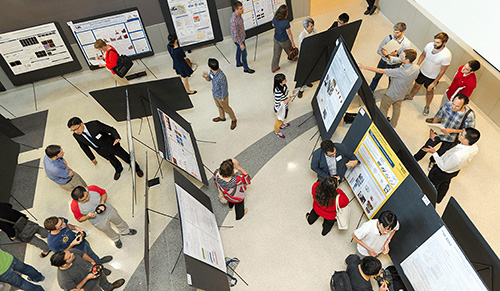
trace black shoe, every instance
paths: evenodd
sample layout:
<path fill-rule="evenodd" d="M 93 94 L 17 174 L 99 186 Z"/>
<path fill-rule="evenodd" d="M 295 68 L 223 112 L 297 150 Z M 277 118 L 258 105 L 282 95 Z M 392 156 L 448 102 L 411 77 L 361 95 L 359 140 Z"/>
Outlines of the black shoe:
<path fill-rule="evenodd" d="M 255 71 L 256 70 L 250 69 L 246 70 L 243 71 L 246 73 L 253 74 Z"/>
<path fill-rule="evenodd" d="M 374 5 L 370 10 L 369 13 L 369 15 L 372 15 L 375 11 L 377 8 L 378 7 Z"/>
<path fill-rule="evenodd" d="M 298 98 L 302 98 L 303 96 L 303 91 L 299 91 L 297 95 Z"/>
<path fill-rule="evenodd" d="M 242 67 L 244 65 L 242 64 L 236 64 L 236 67 Z"/>
<path fill-rule="evenodd" d="M 144 175 L 143 171 L 140 169 L 136 169 L 136 175 L 140 178 L 142 178 Z"/>
<path fill-rule="evenodd" d="M 129 229 L 129 233 L 123 234 L 121 235 L 130 235 L 132 236 L 138 233 L 137 232 L 135 229 Z"/>
<path fill-rule="evenodd" d="M 386 120 L 390 122 L 391 121 L 391 117 L 385 117 L 388 119 Z"/>
<path fill-rule="evenodd" d="M 368 7 L 366 11 L 365 10 L 364 15 L 368 15 L 370 12 L 370 8 Z"/>
<path fill-rule="evenodd" d="M 313 85 L 314 84 L 310 83 L 305 86 L 309 87 L 313 87 Z"/>
<path fill-rule="evenodd" d="M 102 271 L 105 276 L 109 276 L 111 274 L 111 270 L 105 268 L 104 267 Z"/>
<path fill-rule="evenodd" d="M 197 91 L 195 90 L 191 93 L 186 93 L 189 95 L 193 95 L 197 93 Z"/>
<path fill-rule="evenodd" d="M 120 178 L 121 174 L 121 172 L 116 172 L 114 175 L 114 180 L 118 180 Z"/>
<path fill-rule="evenodd" d="M 115 246 L 120 249 L 121 247 L 122 249 L 122 244 L 121 240 L 119 240 L 115 242 Z"/>
<path fill-rule="evenodd" d="M 112 288 L 106 291 L 111 291 L 120 287 L 125 283 L 125 281 L 122 277 L 122 279 L 120 279 L 112 283 Z"/>
<path fill-rule="evenodd" d="M 100 259 L 102 265 L 103 264 L 110 262 L 113 258 L 114 257 L 107 255 L 109 256 L 105 256 Z"/>

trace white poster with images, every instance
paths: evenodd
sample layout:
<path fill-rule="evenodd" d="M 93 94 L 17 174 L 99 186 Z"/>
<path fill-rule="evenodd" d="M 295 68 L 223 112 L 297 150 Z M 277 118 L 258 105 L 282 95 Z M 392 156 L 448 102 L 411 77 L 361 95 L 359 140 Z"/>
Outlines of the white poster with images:
<path fill-rule="evenodd" d="M 286 0 L 241 0 L 244 9 L 244 13 L 242 15 L 245 30 L 247 30 L 261 25 L 272 21 L 275 12 L 281 5 L 286 4 Z"/>
<path fill-rule="evenodd" d="M 178 40 L 180 46 L 185 46 L 214 39 L 214 36 L 207 0 L 167 0 L 176 34 L 177 34 Z"/>

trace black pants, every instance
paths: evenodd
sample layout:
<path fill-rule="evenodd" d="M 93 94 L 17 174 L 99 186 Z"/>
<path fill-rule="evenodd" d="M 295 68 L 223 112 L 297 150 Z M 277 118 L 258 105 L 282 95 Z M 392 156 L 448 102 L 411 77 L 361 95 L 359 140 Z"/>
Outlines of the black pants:
<path fill-rule="evenodd" d="M 113 146 L 111 150 L 107 150 L 97 149 L 98 154 L 109 161 L 114 168 L 117 173 L 121 173 L 123 170 L 123 168 L 120 162 L 116 157 L 116 156 L 120 157 L 123 161 L 129 164 L 130 164 L 130 155 L 121 147 L 120 143 L 118 143 L 114 146 Z M 139 165 L 136 162 L 136 170 L 140 169 Z"/>
<path fill-rule="evenodd" d="M 371 9 L 375 4 L 375 0 L 366 0 L 367 4 L 368 4 L 368 8 Z"/>
<path fill-rule="evenodd" d="M 427 153 L 421 149 L 430 146 L 434 147 L 440 143 L 442 143 L 438 151 L 437 149 L 437 153 L 441 156 L 448 150 L 453 146 L 453 142 L 450 142 L 442 141 L 437 135 L 434 140 L 428 139 L 424 146 L 414 155 L 414 158 L 418 161 L 420 161 L 426 154 Z"/>
<path fill-rule="evenodd" d="M 322 235 L 324 236 L 329 233 L 333 226 L 336 221 L 336 219 L 332 220 L 324 219 L 323 225 Z M 312 209 L 309 214 L 307 218 L 308 223 L 311 225 L 319 218 L 319 215 Z"/>
<path fill-rule="evenodd" d="M 243 218 L 244 214 L 244 199 L 242 202 L 238 203 L 236 203 L 228 202 L 229 208 L 233 208 L 233 206 L 235 206 L 236 218 L 236 220 L 239 220 Z"/>
<path fill-rule="evenodd" d="M 430 180 L 434 185 L 437 190 L 438 194 L 437 195 L 437 203 L 441 202 L 445 196 L 449 188 L 451 180 L 458 175 L 459 171 L 454 172 L 452 173 L 448 173 L 443 171 L 436 165 L 434 165 L 432 169 L 430 171 L 428 177 Z"/>

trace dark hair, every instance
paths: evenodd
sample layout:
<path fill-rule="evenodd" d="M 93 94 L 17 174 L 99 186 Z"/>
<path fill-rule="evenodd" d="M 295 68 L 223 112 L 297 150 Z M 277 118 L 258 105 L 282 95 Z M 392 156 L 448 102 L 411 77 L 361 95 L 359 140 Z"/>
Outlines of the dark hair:
<path fill-rule="evenodd" d="M 321 181 L 317 186 L 315 190 L 315 195 L 314 199 L 323 207 L 333 206 L 336 197 L 338 194 L 337 190 L 338 184 L 338 179 L 332 176 L 328 176 Z"/>
<path fill-rule="evenodd" d="M 47 218 L 44 222 L 44 228 L 47 230 L 52 231 L 50 230 L 55 230 L 56 228 L 57 223 L 59 222 L 59 218 L 55 216 L 54 216 Z"/>
<path fill-rule="evenodd" d="M 224 161 L 223 161 L 220 166 L 219 168 L 219 172 L 222 177 L 231 177 L 234 173 L 234 165 L 232 159 L 228 159 Z"/>
<path fill-rule="evenodd" d="M 233 11 L 238 10 L 236 9 L 240 9 L 238 8 L 244 5 L 239 1 L 234 1 L 232 5 Z"/>
<path fill-rule="evenodd" d="M 85 194 L 86 190 L 85 188 L 81 186 L 77 186 L 77 187 L 73 189 L 71 193 L 71 197 L 76 201 L 84 197 L 84 192 Z"/>
<path fill-rule="evenodd" d="M 464 100 L 463 106 L 464 104 L 464 106 L 468 104 L 469 103 L 469 99 L 465 94 L 461 93 L 457 94 L 453 99 L 458 98 L 460 100 Z"/>
<path fill-rule="evenodd" d="M 342 23 L 346 23 L 348 22 L 350 18 L 348 14 L 347 13 L 343 13 L 339 15 L 338 20 L 344 22 Z"/>
<path fill-rule="evenodd" d="M 328 152 L 333 152 L 335 149 L 334 143 L 330 140 L 325 140 L 321 142 L 320 147 L 322 151 L 326 154 Z"/>
<path fill-rule="evenodd" d="M 276 20 L 278 20 L 278 21 L 287 19 L 288 15 L 288 8 L 286 4 L 283 4 L 277 9 L 274 16 L 275 16 Z"/>
<path fill-rule="evenodd" d="M 397 224 L 397 218 L 395 214 L 391 211 L 390 210 L 386 210 L 381 213 L 378 219 L 379 223 L 385 228 L 389 227 L 391 230 L 395 228 Z"/>
<path fill-rule="evenodd" d="M 279 73 L 274 76 L 274 86 L 273 90 L 274 89 L 278 88 L 283 94 L 285 92 L 284 87 L 286 87 L 281 85 L 286 78 L 285 74 Z"/>
<path fill-rule="evenodd" d="M 66 264 L 65 256 L 65 252 L 64 249 L 53 254 L 50 259 L 52 267 L 53 266 L 60 267 Z"/>
<path fill-rule="evenodd" d="M 174 44 L 177 39 L 178 39 L 176 34 L 174 33 L 170 33 L 168 36 L 168 42 L 169 40 L 168 47 L 169 45 L 172 49 L 174 46 Z"/>
<path fill-rule="evenodd" d="M 45 150 L 46 155 L 50 158 L 52 158 L 56 156 L 60 153 L 61 149 L 62 148 L 58 145 L 49 145 Z"/>
<path fill-rule="evenodd" d="M 371 256 L 367 256 L 362 259 L 360 264 L 362 272 L 366 275 L 371 276 L 377 275 L 380 271 L 382 267 L 382 265 L 380 261 L 376 258 Z"/>
<path fill-rule="evenodd" d="M 405 57 L 405 58 L 409 60 L 411 64 L 412 63 L 413 63 L 417 57 L 417 52 L 413 49 L 406 49 L 405 51 L 404 49 Z"/>
<path fill-rule="evenodd" d="M 470 60 L 468 63 L 470 67 L 472 72 L 476 71 L 480 69 L 480 62 L 476 60 Z"/>
<path fill-rule="evenodd" d="M 434 36 L 434 39 L 439 39 L 444 43 L 446 43 L 448 41 L 449 37 L 446 33 L 442 32 L 439 33 Z"/>
<path fill-rule="evenodd" d="M 67 124 L 68 128 L 71 128 L 71 126 L 78 125 L 79 125 L 83 122 L 82 121 L 79 117 L 73 117 L 70 119 L 69 120 Z"/>
<path fill-rule="evenodd" d="M 213 58 L 209 58 L 208 60 L 208 64 L 209 68 L 210 68 L 215 71 L 217 71 L 219 68 L 219 64 L 218 60 Z"/>
<path fill-rule="evenodd" d="M 465 138 L 469 141 L 469 145 L 473 145 L 474 144 L 478 141 L 480 137 L 480 133 L 477 129 L 470 127 L 466 128 L 465 129 L 465 133 L 466 131 Z"/>

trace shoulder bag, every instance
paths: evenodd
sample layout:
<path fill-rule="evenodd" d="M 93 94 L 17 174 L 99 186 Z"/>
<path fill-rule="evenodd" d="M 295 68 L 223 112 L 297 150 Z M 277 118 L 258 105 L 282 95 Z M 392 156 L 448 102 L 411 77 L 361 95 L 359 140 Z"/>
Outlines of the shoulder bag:
<path fill-rule="evenodd" d="M 336 218 L 339 231 L 340 230 L 347 230 L 348 228 L 349 219 L 350 215 L 350 212 L 349 203 L 346 207 L 342 208 L 339 207 L 339 200 L 340 194 L 338 194 L 336 198 L 335 204 L 336 206 Z"/>

